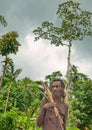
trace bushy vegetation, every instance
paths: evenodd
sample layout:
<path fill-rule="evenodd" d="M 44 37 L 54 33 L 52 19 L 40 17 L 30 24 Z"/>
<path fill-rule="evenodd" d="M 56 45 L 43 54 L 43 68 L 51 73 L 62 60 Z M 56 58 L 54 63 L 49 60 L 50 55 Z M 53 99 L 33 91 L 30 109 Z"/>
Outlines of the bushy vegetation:
<path fill-rule="evenodd" d="M 0 130 L 21 130 L 19 129 L 26 130 L 41 130 L 41 128 L 38 128 L 36 125 L 36 119 L 38 115 L 39 111 L 40 103 L 43 97 L 44 92 L 42 88 L 40 86 L 38 81 L 33 81 L 29 78 L 26 77 L 26 78 L 19 80 L 11 84 L 12 83 L 10 81 L 7 83 L 8 85 L 2 86 L 2 88 L 0 91 Z M 80 129 L 81 130 L 85 128 L 85 127 L 89 128 L 89 130 L 91 129 L 92 119 L 92 103 L 91 105 L 92 97 L 92 80 L 88 78 L 89 79 L 84 79 L 85 75 L 82 74 L 81 77 L 77 70 L 77 72 L 78 78 L 77 76 L 76 82 L 72 83 L 71 90 L 70 100 L 69 109 L 68 123 L 67 130 L 76 130 Z M 9 85 L 10 83 L 11 85 L 11 88 Z M 72 75 L 73 77 L 71 78 L 74 78 L 74 76 Z"/>

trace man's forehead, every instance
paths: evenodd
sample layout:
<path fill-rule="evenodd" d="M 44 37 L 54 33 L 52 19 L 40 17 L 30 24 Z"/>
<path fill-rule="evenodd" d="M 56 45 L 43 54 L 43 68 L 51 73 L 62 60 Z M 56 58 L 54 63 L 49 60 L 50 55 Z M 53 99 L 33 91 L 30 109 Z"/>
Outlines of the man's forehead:
<path fill-rule="evenodd" d="M 52 84 L 52 86 L 56 85 L 60 85 L 61 87 L 61 82 L 59 81 L 54 81 Z"/>

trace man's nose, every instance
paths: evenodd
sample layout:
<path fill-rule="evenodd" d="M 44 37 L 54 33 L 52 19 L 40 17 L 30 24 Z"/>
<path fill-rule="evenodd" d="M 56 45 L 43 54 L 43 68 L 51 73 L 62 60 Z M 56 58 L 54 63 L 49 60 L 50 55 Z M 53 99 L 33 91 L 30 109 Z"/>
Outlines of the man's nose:
<path fill-rule="evenodd" d="M 56 87 L 52 88 L 55 90 L 56 90 Z"/>

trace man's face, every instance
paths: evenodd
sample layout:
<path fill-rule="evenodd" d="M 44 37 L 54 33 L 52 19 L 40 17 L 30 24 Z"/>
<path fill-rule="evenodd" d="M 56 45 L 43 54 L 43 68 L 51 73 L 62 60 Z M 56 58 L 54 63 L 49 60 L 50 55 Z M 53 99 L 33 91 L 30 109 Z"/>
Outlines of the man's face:
<path fill-rule="evenodd" d="M 61 96 L 61 95 L 64 90 L 61 85 L 61 82 L 59 81 L 54 81 L 52 84 L 52 92 L 54 96 Z"/>

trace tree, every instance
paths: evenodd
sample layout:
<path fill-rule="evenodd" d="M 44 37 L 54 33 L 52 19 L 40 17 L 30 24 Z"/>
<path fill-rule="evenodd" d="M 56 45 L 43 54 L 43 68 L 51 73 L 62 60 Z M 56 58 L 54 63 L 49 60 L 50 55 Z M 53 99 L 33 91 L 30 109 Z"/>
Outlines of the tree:
<path fill-rule="evenodd" d="M 61 78 L 62 77 L 62 73 L 59 71 L 55 71 L 57 72 L 53 72 L 52 74 L 46 76 L 45 78 L 46 82 L 50 84 L 50 87 L 52 82 L 55 78 L 59 77 L 57 78 Z"/>
<path fill-rule="evenodd" d="M 29 78 L 25 77 L 24 79 L 21 79 L 11 83 L 7 77 L 7 81 L 8 80 L 6 84 L 4 84 L 4 85 L 0 91 L 0 113 L 1 111 L 0 118 L 0 128 L 2 128 L 2 130 L 5 128 L 5 129 L 9 129 L 10 126 L 13 127 L 14 130 L 16 125 L 16 130 L 20 128 L 21 129 L 29 129 L 33 130 L 34 128 L 33 126 L 35 125 L 30 119 L 36 118 L 39 112 L 39 106 L 42 99 L 42 94 L 40 90 L 40 86 L 37 82 L 33 81 Z M 7 114 L 10 114 L 9 119 L 5 119 L 7 118 Z M 7 123 L 9 122 L 11 124 L 12 124 L 13 122 L 14 126 L 12 126 Z M 17 110 L 22 113 L 20 114 L 15 110 Z M 6 123 L 4 125 L 3 123 L 4 119 Z M 4 114 L 2 114 L 3 112 L 4 110 Z M 9 121 L 11 120 L 11 123 Z M 8 126 L 6 125 L 8 124 Z"/>
<path fill-rule="evenodd" d="M 4 82 L 3 80 L 4 84 L 10 81 L 14 81 L 14 83 L 21 72 L 23 70 L 21 69 L 20 68 L 15 70 L 15 67 L 13 62 L 12 59 L 9 58 L 9 63 L 8 61 L 6 72 L 4 78 Z M 4 67 L 4 66 L 3 65 L 3 67 Z M 3 70 L 4 70 L 4 69 L 3 68 Z"/>
<path fill-rule="evenodd" d="M 8 63 L 6 72 L 4 76 L 3 82 L 3 86 L 5 86 L 6 84 L 7 88 L 7 95 L 5 103 L 4 113 L 6 113 L 7 108 L 10 95 L 12 87 L 15 85 L 16 87 L 15 82 L 16 84 L 16 79 L 21 72 L 22 70 L 21 69 L 17 69 L 15 72 L 14 67 L 14 65 L 12 60 L 11 59 L 9 63 Z"/>
<path fill-rule="evenodd" d="M 5 62 L 3 69 L 4 67 L 3 72 L 3 74 L 2 74 L 0 82 L 0 88 L 1 88 L 4 76 L 7 68 L 7 64 L 9 63 L 10 59 L 8 58 L 9 54 L 16 54 L 18 51 L 18 49 L 20 45 L 16 38 L 18 37 L 18 33 L 14 31 L 12 32 L 7 33 L 0 38 L 0 54 L 3 56 L 5 56 L 5 59 L 4 64 Z"/>
<path fill-rule="evenodd" d="M 91 100 L 92 102 L 92 81 L 89 77 L 88 79 L 88 76 L 82 73 L 78 72 L 78 71 L 77 67 L 73 65 L 72 67 L 71 65 L 70 76 L 72 81 L 70 91 L 71 89 L 70 94 L 70 99 L 69 114 L 69 124 L 72 125 L 70 124 L 74 125 L 83 130 L 85 130 L 85 128 L 89 128 L 92 127 L 92 111 L 91 109 L 92 105 Z"/>
<path fill-rule="evenodd" d="M 91 124 L 92 126 L 92 111 L 91 109 L 92 105 L 91 100 L 92 102 L 92 96 L 91 98 L 92 92 L 92 81 L 90 80 L 82 81 L 80 80 L 76 82 L 73 87 L 74 87 L 73 91 L 72 92 L 71 102 L 72 108 L 71 106 L 72 116 L 74 116 L 76 120 L 75 121 L 75 125 L 81 129 L 84 129 L 85 127 L 89 128 L 90 126 Z M 70 122 L 72 121 L 73 124 L 74 120 L 72 120 L 71 116 L 70 118 Z"/>
<path fill-rule="evenodd" d="M 60 46 L 60 45 L 64 46 L 64 45 L 68 47 L 67 65 L 66 76 L 67 83 L 66 92 L 66 103 L 68 104 L 69 99 L 70 81 L 69 70 L 70 72 L 70 67 L 71 49 L 73 40 L 83 40 L 85 36 L 92 36 L 92 28 L 91 19 L 92 13 L 88 11 L 82 10 L 79 8 L 80 4 L 75 2 L 72 0 L 68 0 L 68 1 L 64 3 L 60 3 L 58 6 L 57 14 L 59 19 L 61 20 L 60 25 L 60 27 L 55 27 L 53 23 L 46 21 L 42 23 L 41 27 L 39 27 L 32 32 L 36 35 L 35 37 L 35 41 L 36 41 L 41 38 L 44 39 L 50 40 L 52 45 L 53 43 L 56 46 Z M 64 42 L 65 41 L 67 42 Z"/>

